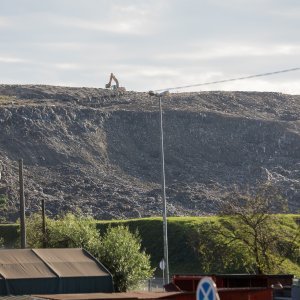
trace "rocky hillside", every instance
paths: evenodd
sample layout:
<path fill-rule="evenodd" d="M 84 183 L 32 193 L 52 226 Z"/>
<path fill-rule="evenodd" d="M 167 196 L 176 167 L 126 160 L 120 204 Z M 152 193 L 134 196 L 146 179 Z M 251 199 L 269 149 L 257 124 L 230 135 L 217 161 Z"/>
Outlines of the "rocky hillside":
<path fill-rule="evenodd" d="M 18 198 L 18 158 L 24 158 L 25 194 L 28 213 L 40 209 L 41 199 L 45 199 L 48 213 L 53 215 L 66 211 L 75 211 L 78 207 L 85 213 L 90 214 L 99 219 L 126 218 L 161 215 L 160 178 L 160 149 L 158 99 L 149 97 L 146 93 L 127 92 L 119 96 L 114 91 L 99 89 L 25 85 L 0 85 L 0 158 L 2 167 L 2 178 L 0 182 L 0 194 L 8 196 L 7 212 L 0 212 L 13 221 L 17 216 Z M 237 92 L 201 92 L 173 94 L 163 100 L 164 117 L 166 178 L 167 187 L 168 209 L 169 215 L 199 215 L 216 213 L 225 192 L 233 188 L 242 189 L 254 187 L 268 179 L 288 197 L 290 211 L 297 212 L 300 207 L 300 97 L 275 93 Z"/>

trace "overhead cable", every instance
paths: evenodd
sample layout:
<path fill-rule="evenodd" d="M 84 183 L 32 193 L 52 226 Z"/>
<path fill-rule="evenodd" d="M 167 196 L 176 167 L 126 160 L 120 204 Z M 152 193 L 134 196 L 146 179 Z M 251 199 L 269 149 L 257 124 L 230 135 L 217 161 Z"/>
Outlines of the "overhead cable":
<path fill-rule="evenodd" d="M 174 87 L 162 89 L 155 90 L 152 92 L 159 92 L 175 90 L 183 89 L 187 88 L 196 87 L 221 83 L 236 81 L 242 80 L 255 78 L 258 77 L 264 77 L 278 74 L 283 73 L 291 72 L 300 70 L 299 66 L 298 68 L 294 68 L 277 71 L 272 72 L 264 73 L 253 75 L 242 77 L 228 79 L 202 83 L 189 85 Z"/>

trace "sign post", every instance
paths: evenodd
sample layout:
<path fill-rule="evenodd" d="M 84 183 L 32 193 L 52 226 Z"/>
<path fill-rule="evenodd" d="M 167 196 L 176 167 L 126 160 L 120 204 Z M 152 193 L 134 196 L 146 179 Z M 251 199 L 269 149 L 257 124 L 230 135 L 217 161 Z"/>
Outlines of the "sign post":
<path fill-rule="evenodd" d="M 213 281 L 211 277 L 203 277 L 200 281 L 197 287 L 196 296 L 196 300 L 220 300 L 217 290 L 215 282 Z"/>
<path fill-rule="evenodd" d="M 163 272 L 163 285 L 166 284 L 165 281 L 165 272 L 164 272 L 166 265 L 164 258 L 160 261 L 159 266 L 160 268 Z"/>

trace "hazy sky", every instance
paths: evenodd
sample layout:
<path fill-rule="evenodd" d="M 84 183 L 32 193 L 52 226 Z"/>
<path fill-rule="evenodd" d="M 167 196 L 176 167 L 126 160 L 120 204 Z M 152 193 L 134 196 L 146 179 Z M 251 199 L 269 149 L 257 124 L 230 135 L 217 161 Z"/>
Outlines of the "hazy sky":
<path fill-rule="evenodd" d="M 114 72 L 121 84 L 129 90 L 145 91 L 218 80 L 286 69 L 300 67 L 300 0 L 126 0 L 0 0 L 0 83 L 19 84 L 42 84 L 97 87 L 103 87 L 107 83 L 110 72 Z M 288 93 L 300 94 L 300 71 L 256 79 L 197 88 L 191 90 L 242 90 L 277 91 Z"/>

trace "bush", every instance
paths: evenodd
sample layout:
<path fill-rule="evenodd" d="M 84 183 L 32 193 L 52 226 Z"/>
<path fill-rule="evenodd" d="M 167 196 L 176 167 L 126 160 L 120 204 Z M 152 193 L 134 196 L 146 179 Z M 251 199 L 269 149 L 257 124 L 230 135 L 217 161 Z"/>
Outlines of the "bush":
<path fill-rule="evenodd" d="M 141 246 L 138 234 L 132 234 L 127 227 L 121 226 L 113 228 L 109 228 L 102 239 L 96 227 L 96 222 L 92 219 L 74 215 L 70 213 L 56 220 L 46 219 L 46 238 L 42 233 L 42 220 L 40 215 L 36 214 L 27 219 L 27 242 L 30 247 L 42 248 L 45 237 L 47 247 L 52 248 L 67 248 L 80 247 L 89 251 L 93 256 L 97 258 L 109 269 L 113 276 L 116 291 L 124 291 L 137 285 L 140 280 L 151 278 L 153 271 L 150 266 L 150 257 L 140 250 Z"/>
<path fill-rule="evenodd" d="M 7 210 L 7 203 L 8 199 L 7 195 L 3 194 L 0 194 L 0 212 L 2 213 Z M 0 215 L 0 223 L 5 221 L 5 217 Z"/>
<path fill-rule="evenodd" d="M 135 288 L 139 283 L 141 281 L 152 277 L 154 271 L 150 265 L 150 256 L 143 251 L 141 251 L 141 241 L 138 233 L 132 234 L 127 227 L 122 226 L 109 227 L 102 240 L 101 246 L 99 249 L 99 258 L 109 269 L 114 276 L 114 283 L 117 291 L 122 292 L 130 288 L 131 289 Z"/>

